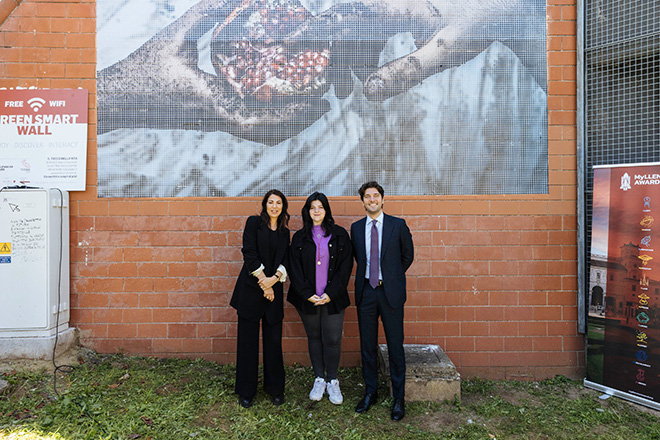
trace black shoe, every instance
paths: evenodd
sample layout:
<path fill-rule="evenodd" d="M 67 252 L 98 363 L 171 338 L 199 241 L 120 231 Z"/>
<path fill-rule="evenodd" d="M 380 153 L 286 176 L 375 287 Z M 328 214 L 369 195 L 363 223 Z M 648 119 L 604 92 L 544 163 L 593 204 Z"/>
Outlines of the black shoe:
<path fill-rule="evenodd" d="M 278 406 L 283 404 L 285 400 L 283 394 L 281 394 L 279 395 L 273 396 L 271 397 L 271 401 L 274 405 Z"/>
<path fill-rule="evenodd" d="M 391 415 L 391 419 L 394 421 L 398 421 L 404 418 L 405 414 L 405 403 L 403 398 L 399 399 L 394 399 L 394 402 L 392 408 Z"/>
<path fill-rule="evenodd" d="M 377 395 L 378 394 L 375 393 L 371 394 L 366 394 L 358 404 L 355 409 L 356 413 L 363 413 L 367 411 L 376 403 L 377 399 Z"/>
<path fill-rule="evenodd" d="M 253 404 L 253 398 L 250 397 L 250 398 L 242 396 L 239 396 L 238 402 L 239 400 L 239 405 L 244 408 L 248 408 L 252 406 Z"/>

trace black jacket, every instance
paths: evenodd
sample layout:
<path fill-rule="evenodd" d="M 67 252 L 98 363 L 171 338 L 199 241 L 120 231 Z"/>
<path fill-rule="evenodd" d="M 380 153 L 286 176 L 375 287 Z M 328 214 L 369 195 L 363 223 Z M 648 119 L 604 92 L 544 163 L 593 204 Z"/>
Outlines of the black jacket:
<path fill-rule="evenodd" d="M 287 267 L 291 283 L 287 298 L 288 301 L 304 314 L 316 314 L 316 307 L 307 299 L 316 293 L 316 246 L 310 233 L 304 235 L 301 229 L 294 234 L 289 255 L 291 264 Z M 325 290 L 331 300 L 327 305 L 329 314 L 336 314 L 350 305 L 347 287 L 352 271 L 353 261 L 351 241 L 346 230 L 335 224 L 331 232 L 332 236 L 329 242 L 329 254 L 328 283 Z"/>
<path fill-rule="evenodd" d="M 246 319 L 257 321 L 265 315 L 267 322 L 276 323 L 283 319 L 283 286 L 281 282 L 277 282 L 273 287 L 275 299 L 271 302 L 264 298 L 263 291 L 257 282 L 257 278 L 250 274 L 256 270 L 263 264 L 265 268 L 263 273 L 267 276 L 273 276 L 280 264 L 287 266 L 290 231 L 285 228 L 278 232 L 278 242 L 274 262 L 265 261 L 268 254 L 268 226 L 264 224 L 259 216 L 252 216 L 247 219 L 243 235 L 243 245 L 241 250 L 243 255 L 244 263 L 234 288 L 230 305 L 236 309 L 239 316 Z"/>
<path fill-rule="evenodd" d="M 406 278 L 405 273 L 414 260 L 414 247 L 411 233 L 404 219 L 399 218 L 385 214 L 383 222 L 382 243 L 382 249 L 380 249 L 380 263 L 383 280 L 383 286 L 388 304 L 395 309 L 403 306 L 407 298 L 406 289 Z M 351 234 L 354 252 L 357 264 L 355 279 L 356 306 L 359 307 L 365 282 L 366 264 L 365 229 L 366 217 L 364 217 L 351 225 Z"/>

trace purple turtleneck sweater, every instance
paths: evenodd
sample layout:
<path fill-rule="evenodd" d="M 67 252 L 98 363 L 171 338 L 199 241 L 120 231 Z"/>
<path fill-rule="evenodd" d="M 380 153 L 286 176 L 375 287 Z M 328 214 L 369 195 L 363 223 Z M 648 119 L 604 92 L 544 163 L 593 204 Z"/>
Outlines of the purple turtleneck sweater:
<path fill-rule="evenodd" d="M 328 245 L 332 235 L 324 236 L 323 227 L 314 225 L 312 228 L 312 234 L 313 240 L 316 246 L 316 293 L 319 297 L 323 295 L 328 282 L 329 256 L 329 249 Z"/>

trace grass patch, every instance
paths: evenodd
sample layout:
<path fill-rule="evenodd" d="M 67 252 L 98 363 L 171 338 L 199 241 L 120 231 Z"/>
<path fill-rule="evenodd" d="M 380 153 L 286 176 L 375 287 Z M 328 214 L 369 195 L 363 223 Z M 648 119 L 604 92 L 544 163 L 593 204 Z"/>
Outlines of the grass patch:
<path fill-rule="evenodd" d="M 325 398 L 319 402 L 311 402 L 307 396 L 313 380 L 311 368 L 287 367 L 286 403 L 278 408 L 272 405 L 267 395 L 260 391 L 252 408 L 246 410 L 239 406 L 233 391 L 235 369 L 233 365 L 221 365 L 200 360 L 147 358 L 113 355 L 95 357 L 67 374 L 58 374 L 58 395 L 54 392 L 52 374 L 14 370 L 1 376 L 10 384 L 0 395 L 0 439 L 34 440 L 125 439 L 347 439 L 605 439 L 660 439 L 660 419 L 657 412 L 613 398 L 601 402 L 596 391 L 584 389 L 579 382 L 560 377 L 540 382 L 513 382 L 465 379 L 462 384 L 462 399 L 441 403 L 425 402 L 407 403 L 407 417 L 400 423 L 389 421 L 391 398 L 382 398 L 367 414 L 357 415 L 353 409 L 364 392 L 359 368 L 341 369 L 340 375 L 345 404 L 335 406 Z M 382 382 L 379 395 L 388 396 L 386 384 Z"/>

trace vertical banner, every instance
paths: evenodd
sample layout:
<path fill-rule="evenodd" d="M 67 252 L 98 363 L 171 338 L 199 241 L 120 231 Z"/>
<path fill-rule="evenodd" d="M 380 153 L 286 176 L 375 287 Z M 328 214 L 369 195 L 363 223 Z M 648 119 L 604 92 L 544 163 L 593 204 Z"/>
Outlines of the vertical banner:
<path fill-rule="evenodd" d="M 88 91 L 81 89 L 44 90 L 38 89 L 22 89 L 18 90 L 0 90 L 0 186 L 11 186 L 22 185 L 61 189 L 71 191 L 85 191 L 86 175 L 87 141 Z"/>
<path fill-rule="evenodd" d="M 594 168 L 594 206 L 592 226 L 591 279 L 588 299 L 589 309 L 587 380 L 601 385 L 621 396 L 660 409 L 660 321 L 660 252 L 654 252 L 660 245 L 660 163 Z"/>

